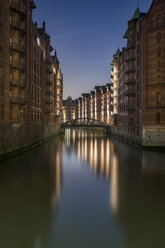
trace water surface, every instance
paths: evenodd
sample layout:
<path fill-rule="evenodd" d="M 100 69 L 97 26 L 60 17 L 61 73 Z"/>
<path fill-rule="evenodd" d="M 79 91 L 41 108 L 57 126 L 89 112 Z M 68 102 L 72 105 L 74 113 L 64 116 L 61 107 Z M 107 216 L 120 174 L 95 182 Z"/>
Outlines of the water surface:
<path fill-rule="evenodd" d="M 141 150 L 117 140 L 113 139 L 107 138 L 101 133 L 82 130 L 66 130 L 66 137 L 60 137 L 19 156 L 0 163 L 0 247 L 5 248 L 101 248 L 160 248 L 165 247 L 165 154 L 154 152 Z"/>

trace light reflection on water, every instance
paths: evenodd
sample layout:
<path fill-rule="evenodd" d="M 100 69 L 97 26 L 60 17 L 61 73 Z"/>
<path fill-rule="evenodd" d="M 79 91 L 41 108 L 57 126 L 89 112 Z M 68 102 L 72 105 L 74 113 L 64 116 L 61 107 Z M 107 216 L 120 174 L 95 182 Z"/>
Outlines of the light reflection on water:
<path fill-rule="evenodd" d="M 154 248 L 161 247 L 165 247 L 165 231 L 164 227 L 165 219 L 165 154 L 154 152 L 141 150 L 116 140 L 107 138 L 102 133 L 75 129 L 66 131 L 65 137 L 51 141 L 20 156 L 1 163 L 0 172 L 0 247 L 7 248 L 13 247 L 22 248 L 64 248 L 99 247 L 129 248 L 150 247 Z"/>

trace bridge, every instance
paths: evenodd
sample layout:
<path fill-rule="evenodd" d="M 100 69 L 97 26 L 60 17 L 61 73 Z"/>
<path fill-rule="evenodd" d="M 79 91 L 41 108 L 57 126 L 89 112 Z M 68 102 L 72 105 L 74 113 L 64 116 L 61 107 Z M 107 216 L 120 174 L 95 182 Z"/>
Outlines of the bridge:
<path fill-rule="evenodd" d="M 61 128 L 79 127 L 92 128 L 90 127 L 95 128 L 101 128 L 105 129 L 110 132 L 111 128 L 110 125 L 107 124 L 99 120 L 90 118 L 79 118 L 72 120 L 68 121 L 65 123 L 61 123 Z"/>

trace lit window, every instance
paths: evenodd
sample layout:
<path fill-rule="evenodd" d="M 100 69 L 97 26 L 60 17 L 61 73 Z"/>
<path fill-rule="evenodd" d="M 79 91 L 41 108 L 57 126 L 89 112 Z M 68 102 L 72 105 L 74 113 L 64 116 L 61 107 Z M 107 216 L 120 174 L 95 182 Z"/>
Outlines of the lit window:
<path fill-rule="evenodd" d="M 12 37 L 10 37 L 10 46 L 12 46 Z"/>
<path fill-rule="evenodd" d="M 40 45 L 40 40 L 37 36 L 37 43 L 39 47 Z"/>

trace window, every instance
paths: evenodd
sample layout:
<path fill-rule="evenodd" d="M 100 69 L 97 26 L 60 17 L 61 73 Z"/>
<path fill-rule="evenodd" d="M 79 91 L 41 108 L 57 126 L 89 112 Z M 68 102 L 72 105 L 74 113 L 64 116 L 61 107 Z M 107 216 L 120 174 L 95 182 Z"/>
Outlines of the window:
<path fill-rule="evenodd" d="M 134 55 L 136 58 L 136 49 L 134 49 Z"/>
<path fill-rule="evenodd" d="M 0 48 L 0 61 L 3 57 L 3 51 L 1 47 Z"/>
<path fill-rule="evenodd" d="M 10 37 L 10 46 L 12 46 L 12 37 Z"/>
<path fill-rule="evenodd" d="M 3 85 L 0 85 L 0 96 L 3 97 L 4 95 L 4 89 Z"/>
<path fill-rule="evenodd" d="M 156 97 L 156 104 L 160 104 L 161 102 L 161 93 L 159 92 L 157 92 Z"/>
<path fill-rule="evenodd" d="M 161 27 L 162 21 L 162 16 L 159 15 L 157 18 L 157 26 L 158 28 Z"/>
<path fill-rule="evenodd" d="M 3 103 L 0 107 L 0 119 L 4 119 L 4 106 Z"/>
<path fill-rule="evenodd" d="M 159 74 L 157 79 L 158 85 L 160 82 L 160 76 Z"/>
<path fill-rule="evenodd" d="M 13 61 L 13 57 L 11 56 L 10 56 L 10 63 L 11 65 Z"/>
<path fill-rule="evenodd" d="M 160 124 L 160 113 L 156 113 L 156 123 L 159 124 Z"/>
<path fill-rule="evenodd" d="M 160 71 L 160 60 L 157 65 L 157 70 Z"/>
<path fill-rule="evenodd" d="M 161 33 L 158 33 L 157 36 L 157 42 L 160 42 L 161 40 Z"/>
<path fill-rule="evenodd" d="M 136 78 L 136 71 L 134 74 L 134 78 L 136 81 L 137 76 Z"/>
<path fill-rule="evenodd" d="M 2 29 L 0 27 L 0 40 L 1 40 L 3 35 L 2 34 Z"/>
<path fill-rule="evenodd" d="M 161 49 L 162 48 L 158 47 L 157 52 L 157 56 L 160 56 L 161 54 Z"/>

